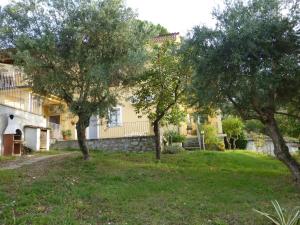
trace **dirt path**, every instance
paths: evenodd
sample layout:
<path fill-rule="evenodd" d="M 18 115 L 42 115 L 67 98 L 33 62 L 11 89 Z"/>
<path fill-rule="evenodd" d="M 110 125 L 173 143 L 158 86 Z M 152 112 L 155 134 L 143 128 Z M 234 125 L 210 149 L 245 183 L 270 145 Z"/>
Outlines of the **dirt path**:
<path fill-rule="evenodd" d="M 3 170 L 11 170 L 20 168 L 24 166 L 33 164 L 39 162 L 44 161 L 48 159 L 58 158 L 76 154 L 76 152 L 69 152 L 71 153 L 66 153 L 53 155 L 39 156 L 27 156 L 20 158 L 16 160 L 6 162 L 2 164 L 0 164 L 0 171 Z"/>

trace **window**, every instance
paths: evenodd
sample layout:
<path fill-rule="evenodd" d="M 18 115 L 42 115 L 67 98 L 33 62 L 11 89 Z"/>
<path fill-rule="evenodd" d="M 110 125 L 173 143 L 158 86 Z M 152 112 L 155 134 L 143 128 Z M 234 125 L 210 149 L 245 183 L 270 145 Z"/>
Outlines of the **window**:
<path fill-rule="evenodd" d="M 111 110 L 110 110 L 109 114 L 109 118 L 108 125 L 110 127 L 115 127 L 122 126 L 122 112 L 121 107 L 116 107 Z"/>

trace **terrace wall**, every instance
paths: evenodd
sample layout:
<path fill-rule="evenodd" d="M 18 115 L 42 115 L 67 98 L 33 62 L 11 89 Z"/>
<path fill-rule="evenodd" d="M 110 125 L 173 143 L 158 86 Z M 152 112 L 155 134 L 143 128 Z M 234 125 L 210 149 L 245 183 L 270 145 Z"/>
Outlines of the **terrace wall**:
<path fill-rule="evenodd" d="M 136 136 L 134 137 L 113 138 L 99 139 L 91 140 L 87 140 L 87 144 L 90 150 L 99 150 L 122 151 L 153 151 L 155 148 L 155 143 L 154 136 Z M 55 149 L 59 150 L 66 149 L 79 149 L 78 143 L 75 139 L 71 141 L 58 141 L 55 143 L 51 145 L 51 149 Z"/>

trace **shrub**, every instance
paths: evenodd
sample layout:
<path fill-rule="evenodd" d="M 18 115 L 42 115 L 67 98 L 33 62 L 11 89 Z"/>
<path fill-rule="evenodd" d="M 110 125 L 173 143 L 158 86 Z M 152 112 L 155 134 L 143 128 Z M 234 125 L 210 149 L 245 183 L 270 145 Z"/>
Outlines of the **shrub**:
<path fill-rule="evenodd" d="M 255 145 L 258 149 L 258 147 L 263 147 L 265 145 L 265 141 L 266 137 L 263 134 L 259 133 L 250 133 L 249 135 L 254 141 Z"/>
<path fill-rule="evenodd" d="M 166 132 L 164 136 L 165 136 L 165 137 L 168 141 L 170 143 L 180 143 L 184 142 L 186 138 L 185 136 L 178 133 L 179 132 L 172 131 L 168 131 L 170 132 Z"/>
<path fill-rule="evenodd" d="M 203 128 L 205 139 L 205 144 L 207 145 L 211 145 L 218 144 L 219 140 L 217 135 L 217 131 L 215 127 L 209 124 L 205 124 L 202 128 Z"/>
<path fill-rule="evenodd" d="M 61 132 L 64 140 L 68 140 L 71 136 L 72 135 L 71 130 L 64 130 Z"/>
<path fill-rule="evenodd" d="M 225 147 L 224 142 L 219 139 L 217 133 L 217 129 L 213 126 L 209 124 L 204 124 L 206 125 L 203 125 L 202 129 L 204 132 L 205 141 L 206 149 L 209 150 L 217 150 L 224 151 L 225 149 Z"/>
<path fill-rule="evenodd" d="M 185 149 L 183 147 L 179 146 L 165 146 L 163 152 L 163 154 L 175 154 L 185 151 Z"/>
<path fill-rule="evenodd" d="M 248 141 L 244 133 L 236 140 L 236 148 L 239 149 L 246 149 Z"/>
<path fill-rule="evenodd" d="M 248 133 L 252 132 L 257 133 L 264 133 L 265 128 L 263 124 L 258 120 L 253 119 L 251 120 L 247 120 L 245 123 L 245 128 Z"/>
<path fill-rule="evenodd" d="M 248 140 L 240 138 L 241 139 L 237 139 L 236 142 L 236 148 L 239 149 L 243 150 L 246 149 L 248 141 Z"/>
<path fill-rule="evenodd" d="M 244 125 L 241 119 L 237 117 L 230 116 L 228 117 L 222 121 L 223 129 L 224 133 L 227 135 L 226 139 L 229 146 L 227 147 L 234 149 L 237 147 L 236 144 L 236 140 L 243 136 L 244 132 Z"/>
<path fill-rule="evenodd" d="M 225 151 L 225 146 L 224 142 L 220 141 L 219 142 L 217 146 L 218 151 Z"/>
<path fill-rule="evenodd" d="M 62 133 L 63 136 L 70 137 L 72 134 L 71 130 L 63 130 Z"/>

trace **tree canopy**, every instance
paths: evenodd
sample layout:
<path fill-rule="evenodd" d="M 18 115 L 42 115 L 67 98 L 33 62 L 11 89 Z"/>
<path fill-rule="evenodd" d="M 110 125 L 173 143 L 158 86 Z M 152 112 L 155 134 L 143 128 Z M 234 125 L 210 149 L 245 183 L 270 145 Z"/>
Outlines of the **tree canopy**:
<path fill-rule="evenodd" d="M 53 95 L 62 99 L 73 113 L 78 116 L 77 133 L 80 146 L 85 158 L 89 157 L 87 147 L 85 143 L 85 129 L 89 124 L 90 117 L 94 114 L 105 115 L 109 108 L 116 104 L 116 93 L 111 90 L 112 86 L 117 87 L 123 84 L 133 74 L 138 74 L 143 67 L 146 56 L 144 46 L 149 39 L 159 33 L 160 29 L 155 30 L 155 26 L 149 29 L 147 24 L 136 19 L 136 14 L 129 8 L 125 6 L 122 0 L 91 0 L 87 1 L 75 0 L 22 0 L 10 4 L 1 10 L 0 16 L 1 20 L 0 41 L 1 48 L 12 49 L 11 53 L 15 64 L 23 68 L 29 82 L 35 92 L 47 96 Z"/>
<path fill-rule="evenodd" d="M 189 64 L 183 64 L 184 56 L 180 50 L 180 45 L 172 41 L 166 41 L 162 43 L 152 43 L 150 47 L 150 62 L 134 89 L 133 97 L 134 96 L 133 102 L 137 112 L 140 113 L 146 114 L 152 122 L 154 126 L 154 131 L 156 138 L 156 155 L 157 159 L 160 159 L 160 139 L 159 128 L 163 119 L 167 119 L 171 122 L 179 121 L 183 114 L 180 108 L 179 104 L 183 102 L 191 74 L 191 69 Z"/>
<path fill-rule="evenodd" d="M 235 149 L 236 147 L 235 143 L 238 138 L 244 134 L 244 125 L 240 118 L 231 116 L 229 116 L 222 121 L 223 130 L 226 135 L 227 135 L 226 140 L 227 138 L 227 143 L 229 147 Z M 231 142 L 230 139 L 233 139 L 233 146 L 231 146 Z"/>
<path fill-rule="evenodd" d="M 260 120 L 266 127 L 266 132 L 273 140 L 277 157 L 288 166 L 297 181 L 300 182 L 300 166 L 291 156 L 280 131 L 278 127 L 275 115 L 286 110 L 288 106 L 293 105 L 300 99 L 299 91 L 300 83 L 299 50 L 300 45 L 299 38 L 299 1 L 263 0 L 251 0 L 247 1 L 227 1 L 224 11 L 216 11 L 214 15 L 218 22 L 215 29 L 199 26 L 194 28 L 189 40 L 191 52 L 191 57 L 195 65 L 196 75 L 194 76 L 192 93 L 199 107 L 209 107 L 218 108 L 230 103 L 244 120 L 253 119 Z"/>

